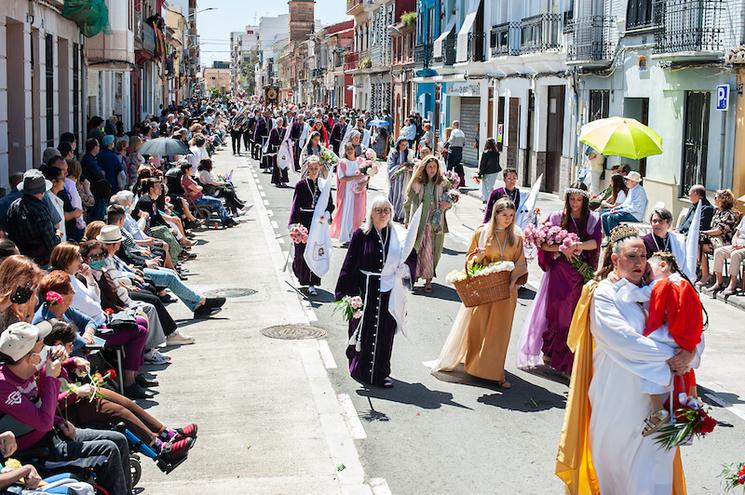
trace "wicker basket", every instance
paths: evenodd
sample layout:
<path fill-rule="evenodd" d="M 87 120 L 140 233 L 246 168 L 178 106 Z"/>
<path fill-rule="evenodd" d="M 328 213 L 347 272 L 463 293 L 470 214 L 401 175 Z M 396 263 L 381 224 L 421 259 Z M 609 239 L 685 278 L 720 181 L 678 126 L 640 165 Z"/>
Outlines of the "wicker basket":
<path fill-rule="evenodd" d="M 466 279 L 454 282 L 455 288 L 465 307 L 471 307 L 494 302 L 510 298 L 510 293 L 509 289 L 511 272 L 507 271 L 497 272 L 482 276 L 474 277 L 469 277 L 467 267 L 465 268 Z"/>

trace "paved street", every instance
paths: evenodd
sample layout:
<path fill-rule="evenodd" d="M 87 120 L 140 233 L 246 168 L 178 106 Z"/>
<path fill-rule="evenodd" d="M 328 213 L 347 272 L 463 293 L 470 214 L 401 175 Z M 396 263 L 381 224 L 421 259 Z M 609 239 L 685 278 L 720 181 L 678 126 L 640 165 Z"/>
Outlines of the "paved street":
<path fill-rule="evenodd" d="M 227 309 L 211 320 L 187 327 L 199 344 L 172 352 L 176 363 L 160 374 L 164 407 L 154 404 L 152 410 L 168 422 L 198 421 L 201 437 L 187 464 L 167 477 L 149 466 L 145 476 L 147 493 L 202 493 L 205 486 L 240 487 L 235 493 L 387 493 L 404 494 L 513 494 L 562 493 L 562 485 L 552 473 L 568 386 L 557 376 L 517 371 L 514 366 L 518 336 L 534 294 L 521 291 L 506 365 L 514 388 L 504 392 L 487 383 L 460 373 L 432 376 L 422 363 L 436 357 L 459 305 L 456 293 L 442 280 L 447 272 L 461 265 L 469 233 L 480 217 L 479 201 L 465 195 L 449 220 L 453 234 L 448 236 L 433 294 L 414 293 L 410 298 L 410 330 L 407 336 L 397 336 L 392 362 L 394 389 L 365 388 L 347 376 L 344 352 L 347 328 L 338 314 L 333 314 L 333 290 L 345 250 L 335 247 L 330 271 L 316 297 L 308 304 L 285 284 L 290 272 L 281 272 L 290 243 L 285 235 L 292 189 L 275 189 L 253 161 L 223 151 L 215 159 L 221 171 L 233 170 L 240 195 L 258 203 L 239 229 L 206 233 L 189 283 L 203 290 L 221 287 L 258 289 L 258 294 L 229 300 Z M 728 410 L 713 404 L 713 416 L 728 424 L 683 452 L 690 494 L 720 493 L 720 464 L 740 460 L 744 416 L 739 409 L 745 389 L 724 371 L 733 367 L 744 349 L 734 334 L 740 314 L 722 304 L 711 317 L 700 383 L 715 390 L 718 401 L 736 405 Z M 265 338 L 257 330 L 271 324 L 307 321 L 329 332 L 326 340 L 282 341 Z M 375 178 L 374 188 L 385 189 L 383 174 Z M 235 245 L 241 245 L 241 258 L 235 258 Z M 540 272 L 531 266 L 533 282 Z M 544 209 L 553 203 L 546 197 Z"/>

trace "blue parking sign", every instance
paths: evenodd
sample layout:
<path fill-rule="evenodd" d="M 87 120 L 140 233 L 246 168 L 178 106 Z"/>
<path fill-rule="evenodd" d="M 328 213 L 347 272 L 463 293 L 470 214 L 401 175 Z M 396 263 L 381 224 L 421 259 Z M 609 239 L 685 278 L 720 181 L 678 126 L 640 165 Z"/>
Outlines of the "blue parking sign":
<path fill-rule="evenodd" d="M 720 111 L 724 111 L 728 110 L 729 96 L 729 85 L 718 85 L 716 95 L 717 93 L 717 100 L 716 109 Z"/>

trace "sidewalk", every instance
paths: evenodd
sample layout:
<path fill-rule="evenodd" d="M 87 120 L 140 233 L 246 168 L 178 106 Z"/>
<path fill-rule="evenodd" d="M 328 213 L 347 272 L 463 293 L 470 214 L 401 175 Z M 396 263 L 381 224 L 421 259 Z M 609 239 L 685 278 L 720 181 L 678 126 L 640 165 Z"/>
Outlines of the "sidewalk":
<path fill-rule="evenodd" d="M 144 403 L 155 416 L 171 427 L 193 422 L 199 423 L 199 439 L 187 462 L 168 475 L 163 474 L 150 462 L 143 458 L 143 486 L 149 495 L 222 493 L 261 494 L 370 494 L 354 443 L 345 424 L 336 394 L 332 388 L 320 352 L 326 340 L 274 340 L 260 334 L 262 328 L 280 324 L 308 324 L 308 319 L 295 293 L 285 282 L 281 271 L 285 261 L 246 157 L 234 157 L 226 149 L 215 156 L 216 166 L 222 173 L 234 168 L 233 179 L 240 196 L 255 205 L 237 228 L 215 231 L 206 231 L 198 236 L 201 244 L 193 249 L 199 257 L 188 264 L 192 274 L 187 283 L 200 292 L 223 289 L 254 289 L 256 294 L 228 298 L 224 310 L 210 320 L 181 322 L 182 331 L 197 338 L 197 344 L 172 350 L 174 363 L 158 374 L 160 395 Z M 190 313 L 181 304 L 169 308 L 176 318 L 190 318 Z"/>

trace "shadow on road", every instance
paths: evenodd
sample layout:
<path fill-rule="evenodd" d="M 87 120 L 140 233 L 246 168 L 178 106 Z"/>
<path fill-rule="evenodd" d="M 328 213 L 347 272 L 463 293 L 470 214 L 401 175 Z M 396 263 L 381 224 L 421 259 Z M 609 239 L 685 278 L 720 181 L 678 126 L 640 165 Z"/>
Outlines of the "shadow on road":
<path fill-rule="evenodd" d="M 562 395 L 556 394 L 536 385 L 508 373 L 507 379 L 512 383 L 512 388 L 508 390 L 501 390 L 500 392 L 492 394 L 486 394 L 476 399 L 479 403 L 504 409 L 523 412 L 534 412 L 552 409 L 564 409 L 566 405 L 566 398 Z"/>
<path fill-rule="evenodd" d="M 366 387 L 356 391 L 358 395 L 369 399 L 374 398 L 416 406 L 426 409 L 438 409 L 445 405 L 471 410 L 471 408 L 453 401 L 453 394 L 445 392 L 429 389 L 421 383 L 408 383 L 393 379 L 394 387 L 389 389 L 373 387 Z M 374 410 L 371 403 L 371 412 L 382 414 Z"/>
<path fill-rule="evenodd" d="M 430 293 L 425 293 L 422 286 L 415 286 L 413 293 L 414 295 L 426 297 L 432 299 L 436 299 L 460 302 L 460 298 L 453 287 L 443 285 L 433 282 L 432 287 L 433 291 Z"/>

